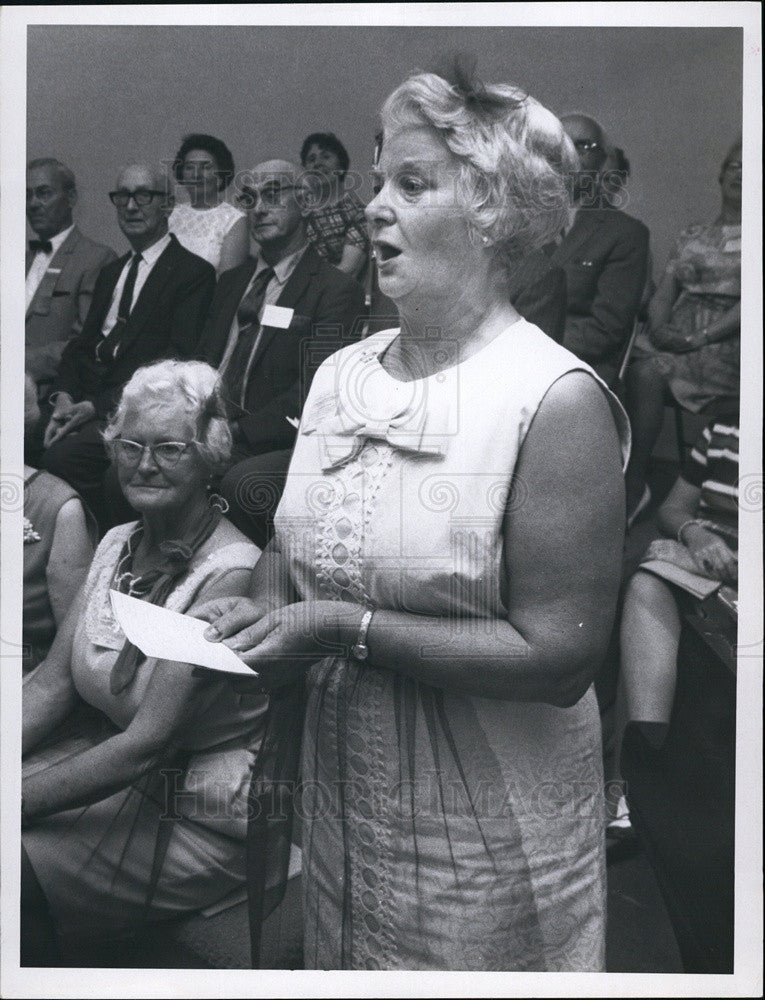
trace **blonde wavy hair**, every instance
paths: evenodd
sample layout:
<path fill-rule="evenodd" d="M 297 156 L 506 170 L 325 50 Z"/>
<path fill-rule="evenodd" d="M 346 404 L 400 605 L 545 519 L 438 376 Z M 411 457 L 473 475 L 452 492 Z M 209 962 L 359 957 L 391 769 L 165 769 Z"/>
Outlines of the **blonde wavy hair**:
<path fill-rule="evenodd" d="M 532 97 L 511 84 L 486 85 L 456 69 L 454 83 L 435 73 L 416 73 L 404 81 L 387 99 L 380 114 L 386 136 L 413 125 L 424 125 L 434 130 L 460 163 L 455 187 L 457 198 L 478 237 L 495 248 L 501 261 L 507 264 L 552 241 L 568 222 L 570 174 L 579 168 L 577 153 L 557 117 Z"/>

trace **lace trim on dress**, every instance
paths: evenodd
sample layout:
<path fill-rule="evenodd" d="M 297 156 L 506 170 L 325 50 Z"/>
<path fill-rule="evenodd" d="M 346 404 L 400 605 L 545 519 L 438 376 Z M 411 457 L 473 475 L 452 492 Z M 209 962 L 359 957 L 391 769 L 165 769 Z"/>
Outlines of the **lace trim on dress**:
<path fill-rule="evenodd" d="M 344 600 L 372 607 L 376 606 L 364 583 L 362 552 L 365 532 L 369 531 L 382 483 L 392 464 L 393 448 L 385 443 L 367 440 L 355 459 L 333 472 L 331 486 L 323 485 L 311 502 L 317 514 L 316 561 L 318 586 L 333 600 Z M 386 968 L 394 947 L 390 929 L 390 860 L 386 858 L 386 847 L 390 842 L 390 833 L 379 823 L 364 824 L 361 843 L 345 843 L 344 904 L 341 951 L 345 957 L 344 967 L 350 967 L 350 954 L 364 953 L 367 968 Z M 359 676 L 359 669 L 346 661 L 337 661 L 340 673 L 334 677 L 339 736 L 340 808 L 344 816 L 350 809 L 345 797 L 352 789 L 353 807 L 364 815 L 373 815 L 375 798 L 373 780 L 363 763 L 369 734 L 381 733 L 380 721 L 382 678 L 372 673 L 367 679 L 375 685 L 372 701 L 377 722 L 366 731 L 348 729 L 349 714 L 347 709 Z M 387 751 L 378 736 L 372 751 L 381 774 Z M 351 874 L 354 867 L 361 872 L 363 884 L 356 893 L 350 889 Z M 356 854 L 356 865 L 351 864 L 351 850 Z M 335 671 L 333 667 L 326 676 L 327 681 Z"/>
<path fill-rule="evenodd" d="M 316 549 L 317 583 L 330 599 L 349 601 L 371 607 L 376 605 L 364 585 L 362 554 L 364 532 L 369 530 L 382 482 L 391 465 L 393 456 L 392 448 L 388 445 L 368 440 L 355 460 L 337 470 L 333 478 L 334 489 L 324 486 L 313 499 L 318 515 Z"/>

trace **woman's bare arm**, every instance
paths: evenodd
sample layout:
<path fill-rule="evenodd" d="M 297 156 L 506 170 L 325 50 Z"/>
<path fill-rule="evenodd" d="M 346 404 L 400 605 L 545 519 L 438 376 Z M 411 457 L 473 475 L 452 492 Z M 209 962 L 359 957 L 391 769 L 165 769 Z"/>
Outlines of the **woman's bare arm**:
<path fill-rule="evenodd" d="M 680 290 L 680 284 L 674 274 L 672 267 L 668 265 L 658 286 L 648 305 L 648 315 L 649 325 L 652 330 L 657 330 L 669 321 L 674 304 L 678 297 Z"/>
<path fill-rule="evenodd" d="M 85 605 L 82 587 L 57 633 L 47 657 L 24 679 L 22 698 L 22 754 L 27 753 L 55 728 L 66 717 L 76 704 L 78 697 L 72 677 L 71 665 L 74 634 Z"/>
<path fill-rule="evenodd" d="M 73 498 L 61 506 L 56 519 L 53 540 L 46 570 L 48 594 L 56 625 L 60 627 L 76 594 L 87 576 L 94 551 L 81 501 L 77 498 Z"/>
<path fill-rule="evenodd" d="M 233 268 L 244 262 L 247 258 L 249 253 L 249 226 L 245 216 L 236 221 L 223 239 L 217 273 L 221 274 L 225 271 Z"/>

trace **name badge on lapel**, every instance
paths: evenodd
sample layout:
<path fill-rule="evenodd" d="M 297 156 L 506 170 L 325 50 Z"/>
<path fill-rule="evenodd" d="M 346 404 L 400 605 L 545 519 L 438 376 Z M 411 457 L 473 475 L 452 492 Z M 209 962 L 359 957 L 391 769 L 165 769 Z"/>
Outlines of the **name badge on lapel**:
<path fill-rule="evenodd" d="M 280 329 L 288 329 L 292 321 L 294 313 L 294 309 L 270 304 L 267 304 L 263 311 L 261 322 L 262 326 L 272 327 Z"/>

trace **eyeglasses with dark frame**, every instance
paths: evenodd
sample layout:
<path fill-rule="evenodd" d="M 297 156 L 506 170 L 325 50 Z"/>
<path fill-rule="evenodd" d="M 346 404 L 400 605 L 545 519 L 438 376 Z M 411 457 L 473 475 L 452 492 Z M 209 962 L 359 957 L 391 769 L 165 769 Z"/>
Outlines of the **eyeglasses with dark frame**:
<path fill-rule="evenodd" d="M 235 199 L 239 207 L 246 210 L 255 207 L 260 200 L 266 207 L 275 207 L 282 204 L 284 194 L 297 188 L 293 185 L 274 185 L 258 190 L 249 186 L 245 186 Z"/>
<path fill-rule="evenodd" d="M 157 466 L 162 469 L 169 469 L 176 466 L 185 452 L 194 444 L 198 443 L 195 439 L 190 442 L 168 441 L 144 444 L 123 438 L 114 438 L 111 443 L 116 457 L 128 467 L 137 467 L 142 460 L 144 452 L 148 449 L 152 459 Z"/>
<path fill-rule="evenodd" d="M 146 189 L 141 188 L 131 191 L 124 189 L 109 192 L 109 198 L 115 206 L 122 208 L 126 207 L 132 198 L 138 207 L 144 207 L 150 204 L 153 198 L 156 196 L 166 195 L 165 191 Z"/>

